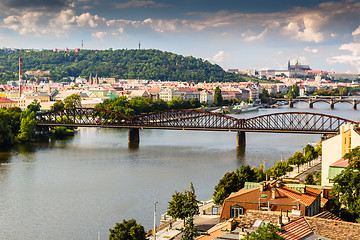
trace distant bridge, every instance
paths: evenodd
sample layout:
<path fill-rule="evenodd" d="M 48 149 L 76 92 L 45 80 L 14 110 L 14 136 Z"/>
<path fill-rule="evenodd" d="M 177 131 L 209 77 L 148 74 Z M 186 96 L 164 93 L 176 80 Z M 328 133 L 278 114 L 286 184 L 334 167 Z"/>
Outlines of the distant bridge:
<path fill-rule="evenodd" d="M 301 98 L 296 98 L 292 99 L 286 98 L 270 98 L 273 103 L 280 101 L 286 101 L 291 109 L 292 108 L 294 107 L 294 103 L 299 102 L 304 102 L 308 103 L 309 108 L 313 108 L 314 103 L 319 102 L 324 102 L 329 103 L 330 107 L 330 109 L 334 109 L 335 104 L 337 103 L 344 102 L 352 104 L 353 111 L 357 109 L 357 104 L 360 103 L 360 99 L 352 99 L 341 97 L 305 97 Z"/>
<path fill-rule="evenodd" d="M 264 132 L 287 133 L 334 134 L 340 130 L 340 126 L 347 123 L 355 123 L 355 122 L 344 118 L 323 114 L 304 112 L 291 112 L 277 113 L 259 116 L 247 119 L 239 119 L 226 115 L 197 110 L 176 110 L 160 112 L 129 117 L 123 114 L 102 109 L 86 108 L 75 108 L 41 113 L 36 116 L 37 124 L 39 131 L 55 126 L 78 127 L 129 128 L 129 143 L 139 143 L 139 129 L 164 129 L 187 130 L 216 131 L 237 131 L 237 146 L 245 146 L 245 132 Z"/>

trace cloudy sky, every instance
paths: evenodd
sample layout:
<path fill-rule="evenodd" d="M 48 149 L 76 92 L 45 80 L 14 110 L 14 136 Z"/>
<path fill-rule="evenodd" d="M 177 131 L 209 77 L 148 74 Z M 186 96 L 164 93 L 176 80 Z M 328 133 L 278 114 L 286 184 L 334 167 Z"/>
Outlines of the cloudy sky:
<path fill-rule="evenodd" d="M 143 49 L 158 49 L 205 59 L 218 64 L 224 68 L 253 69 L 286 69 L 288 59 L 294 62 L 298 59 L 302 64 L 309 64 L 311 68 L 331 71 L 360 73 L 360 2 L 356 0 L 331 1 L 319 0 L 250 0 L 116 0 L 0 0 L 0 47 L 45 49 L 60 48 L 80 48 L 83 39 L 85 49 L 131 49 L 138 48 L 139 40 Z"/>

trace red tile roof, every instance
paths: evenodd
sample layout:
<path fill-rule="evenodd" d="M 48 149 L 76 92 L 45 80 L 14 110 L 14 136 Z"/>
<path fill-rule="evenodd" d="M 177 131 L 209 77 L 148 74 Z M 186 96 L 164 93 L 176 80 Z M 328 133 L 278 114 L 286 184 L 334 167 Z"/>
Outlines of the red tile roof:
<path fill-rule="evenodd" d="M 0 97 L 0 103 L 15 103 L 15 101 L 8 99 L 4 97 Z"/>
<path fill-rule="evenodd" d="M 286 240 L 299 240 L 313 233 L 313 231 L 307 222 L 304 217 L 300 217 L 296 219 L 284 224 L 283 226 L 283 230 L 279 233 L 277 233 L 281 236 L 285 237 Z"/>
<path fill-rule="evenodd" d="M 348 162 L 347 158 L 346 160 L 342 158 L 340 159 L 329 166 L 336 167 L 346 167 L 349 165 Z"/>

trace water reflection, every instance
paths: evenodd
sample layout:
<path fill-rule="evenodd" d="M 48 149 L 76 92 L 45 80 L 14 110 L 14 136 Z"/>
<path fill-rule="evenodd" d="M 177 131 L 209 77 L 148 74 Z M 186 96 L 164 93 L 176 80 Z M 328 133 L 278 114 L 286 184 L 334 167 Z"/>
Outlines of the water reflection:
<path fill-rule="evenodd" d="M 238 165 L 240 165 L 240 166 L 244 164 L 246 157 L 245 155 L 246 151 L 246 147 L 244 146 L 237 146 L 236 149 L 236 156 Z"/>

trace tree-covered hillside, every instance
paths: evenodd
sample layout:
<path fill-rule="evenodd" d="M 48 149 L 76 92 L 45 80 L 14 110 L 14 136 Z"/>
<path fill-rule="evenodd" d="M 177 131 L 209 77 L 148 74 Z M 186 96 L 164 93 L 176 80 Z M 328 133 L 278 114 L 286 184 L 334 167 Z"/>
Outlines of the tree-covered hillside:
<path fill-rule="evenodd" d="M 80 76 L 88 78 L 91 72 L 94 77 L 96 74 L 100 77 L 110 77 L 120 79 L 140 79 L 157 80 L 180 81 L 191 81 L 198 82 L 205 81 L 209 82 L 224 81 L 233 81 L 235 82 L 244 81 L 241 75 L 225 72 L 221 67 L 208 61 L 190 56 L 186 57 L 172 53 L 153 49 L 145 50 L 110 50 L 82 50 L 79 52 L 54 52 L 51 50 L 23 50 L 11 51 L 0 50 L 0 64 L 1 82 L 17 79 L 18 65 L 18 59 L 22 57 L 24 72 L 28 70 L 35 70 L 50 71 L 50 77 L 56 81 L 60 81 L 65 77 L 71 76 L 76 77 Z"/>

